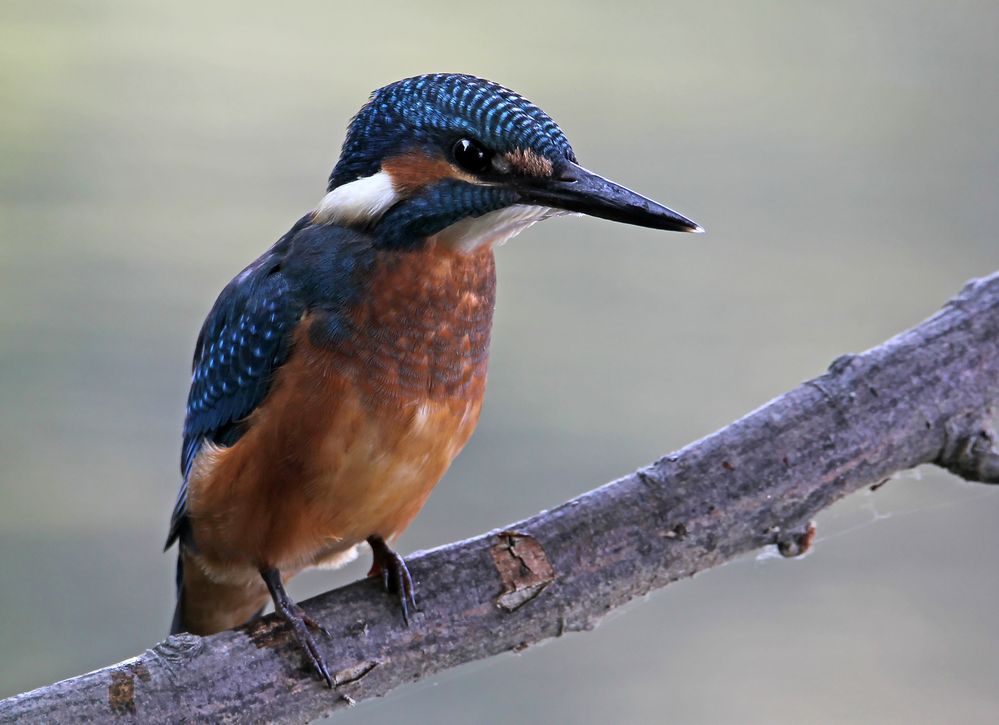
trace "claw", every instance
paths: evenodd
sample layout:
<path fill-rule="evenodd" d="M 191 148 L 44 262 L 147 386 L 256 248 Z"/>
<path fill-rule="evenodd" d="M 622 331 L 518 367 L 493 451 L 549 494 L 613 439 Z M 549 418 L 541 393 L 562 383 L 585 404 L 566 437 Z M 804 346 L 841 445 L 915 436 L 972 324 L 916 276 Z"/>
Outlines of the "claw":
<path fill-rule="evenodd" d="M 408 628 L 410 621 L 410 610 L 417 610 L 417 604 L 415 598 L 415 588 L 412 578 L 403 558 L 396 552 L 379 536 L 374 535 L 367 538 L 374 556 L 374 565 L 371 573 L 380 572 L 383 588 L 387 593 L 397 593 L 404 622 Z"/>
<path fill-rule="evenodd" d="M 299 610 L 302 614 L 302 620 L 309 627 L 320 632 L 328 639 L 332 639 L 332 635 L 327 627 L 326 627 L 310 616 L 304 613 L 299 606 Z"/>
<path fill-rule="evenodd" d="M 276 612 L 282 616 L 290 627 L 293 635 L 315 671 L 323 678 L 329 688 L 334 688 L 337 683 L 329 671 L 325 658 L 308 628 L 317 629 L 328 638 L 332 637 L 327 628 L 305 613 L 299 605 L 291 599 L 284 589 L 278 569 L 268 568 L 259 571 L 273 599 Z"/>

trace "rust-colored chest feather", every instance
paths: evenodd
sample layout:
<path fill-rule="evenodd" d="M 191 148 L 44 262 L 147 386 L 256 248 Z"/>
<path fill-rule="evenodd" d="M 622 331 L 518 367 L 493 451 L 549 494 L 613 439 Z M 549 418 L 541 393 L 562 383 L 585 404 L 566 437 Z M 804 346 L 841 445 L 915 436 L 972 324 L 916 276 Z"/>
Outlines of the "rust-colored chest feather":
<path fill-rule="evenodd" d="M 491 249 L 483 249 L 468 255 L 434 246 L 420 252 L 382 253 L 371 270 L 370 285 L 359 302 L 336 319 L 313 311 L 295 332 L 291 355 L 277 373 L 270 394 L 249 419 L 246 434 L 229 449 L 208 448 L 197 458 L 190 480 L 190 507 L 197 541 L 205 556 L 205 563 L 272 565 L 291 572 L 307 565 L 334 562 L 371 534 L 393 539 L 407 526 L 475 429 L 484 393 L 490 328 L 495 294 L 495 274 Z"/>
<path fill-rule="evenodd" d="M 485 375 L 493 310 L 495 303 L 495 267 L 491 249 L 483 248 L 472 254 L 463 254 L 438 245 L 429 245 L 425 250 L 410 252 L 381 252 L 376 259 L 365 297 L 336 322 L 344 332 L 315 351 L 337 367 L 340 374 L 348 374 L 375 402 L 426 397 L 432 400 L 470 394 L 477 378 Z M 319 318 L 313 324 L 319 326 L 329 323 Z"/>

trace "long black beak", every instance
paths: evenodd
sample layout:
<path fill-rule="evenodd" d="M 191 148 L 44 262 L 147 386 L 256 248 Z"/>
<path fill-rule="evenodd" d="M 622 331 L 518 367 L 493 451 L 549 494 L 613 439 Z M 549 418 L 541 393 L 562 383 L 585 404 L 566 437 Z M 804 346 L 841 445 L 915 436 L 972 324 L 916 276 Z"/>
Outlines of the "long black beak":
<path fill-rule="evenodd" d="M 529 203 L 655 229 L 699 233 L 704 231 L 697 223 L 660 204 L 591 172 L 574 163 L 566 162 L 549 178 L 533 178 L 520 188 L 524 202 Z"/>

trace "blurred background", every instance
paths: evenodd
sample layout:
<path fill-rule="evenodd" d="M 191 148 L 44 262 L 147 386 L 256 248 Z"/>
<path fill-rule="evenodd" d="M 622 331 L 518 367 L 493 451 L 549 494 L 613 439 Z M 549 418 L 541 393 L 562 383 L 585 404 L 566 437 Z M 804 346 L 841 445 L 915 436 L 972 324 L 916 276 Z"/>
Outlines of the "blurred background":
<path fill-rule="evenodd" d="M 441 70 L 480 74 L 523 92 L 561 123 L 583 164 L 674 207 L 705 225 L 707 236 L 673 235 L 578 218 L 540 224 L 499 250 L 499 296 L 489 390 L 479 431 L 399 545 L 403 552 L 440 545 L 534 514 L 703 436 L 817 373 L 840 353 L 861 351 L 930 315 L 968 279 L 999 269 L 999 92 L 999 5 L 993 2 L 508 2 L 497 5 L 385 2 L 375 4 L 3 0 L 0 23 L 0 697 L 136 655 L 166 634 L 172 607 L 174 553 L 160 553 L 179 480 L 179 437 L 195 335 L 220 288 L 320 199 L 347 121 L 374 88 L 402 77 Z M 795 562 L 754 556 L 666 588 L 586 633 L 448 673 L 347 712 L 342 723 L 688 723 L 993 723 L 998 713 L 999 492 L 928 469 L 905 474 L 874 494 L 855 494 L 820 517 L 815 553 Z M 292 592 L 300 598 L 364 575 L 367 561 L 341 572 L 301 576 Z"/>

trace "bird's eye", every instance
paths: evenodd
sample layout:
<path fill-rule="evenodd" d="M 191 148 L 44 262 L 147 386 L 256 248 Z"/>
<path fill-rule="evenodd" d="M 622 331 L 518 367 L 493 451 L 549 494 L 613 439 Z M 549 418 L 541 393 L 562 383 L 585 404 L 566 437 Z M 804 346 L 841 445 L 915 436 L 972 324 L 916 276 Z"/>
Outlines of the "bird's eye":
<path fill-rule="evenodd" d="M 452 148 L 452 153 L 455 161 L 463 170 L 477 174 L 483 172 L 490 166 L 492 153 L 475 140 L 464 138 L 457 141 Z"/>

